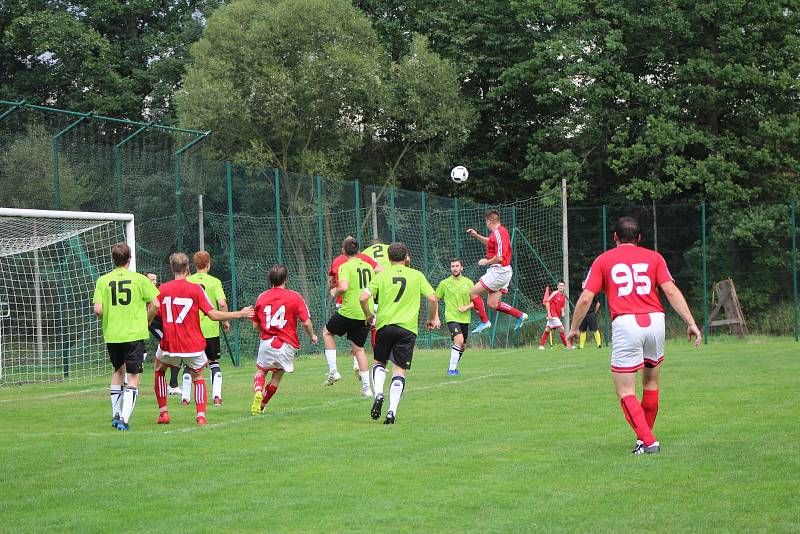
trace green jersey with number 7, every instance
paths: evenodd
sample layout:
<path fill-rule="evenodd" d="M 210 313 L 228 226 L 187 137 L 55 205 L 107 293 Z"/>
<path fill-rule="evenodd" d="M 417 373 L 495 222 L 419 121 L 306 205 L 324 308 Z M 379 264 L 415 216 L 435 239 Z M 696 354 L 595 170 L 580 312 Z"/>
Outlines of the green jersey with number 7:
<path fill-rule="evenodd" d="M 372 297 L 377 299 L 379 303 L 376 321 L 376 329 L 378 330 L 387 325 L 397 325 L 417 335 L 418 328 L 420 305 L 420 297 L 427 297 L 436 293 L 421 272 L 400 264 L 391 264 L 389 268 L 377 274 L 369 284 L 368 289 Z"/>

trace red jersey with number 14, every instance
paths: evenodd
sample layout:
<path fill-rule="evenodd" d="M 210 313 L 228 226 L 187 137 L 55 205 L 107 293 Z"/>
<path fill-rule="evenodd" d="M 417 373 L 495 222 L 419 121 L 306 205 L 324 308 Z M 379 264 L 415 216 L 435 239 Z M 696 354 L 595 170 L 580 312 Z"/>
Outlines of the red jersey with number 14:
<path fill-rule="evenodd" d="M 489 240 L 486 245 L 486 259 L 492 259 L 499 256 L 502 260 L 498 265 L 505 267 L 511 265 L 512 253 L 511 242 L 507 229 L 500 224 L 496 229 L 490 232 L 489 236 Z"/>
<path fill-rule="evenodd" d="M 254 308 L 253 322 L 260 325 L 262 329 L 261 339 L 277 338 L 299 350 L 300 345 L 297 333 L 297 320 L 304 322 L 310 318 L 309 310 L 302 296 L 297 292 L 283 288 L 272 288 L 262 293 L 257 299 Z"/>
<path fill-rule="evenodd" d="M 592 265 L 585 282 L 584 288 L 596 294 L 601 290 L 606 293 L 612 319 L 620 315 L 656 312 L 663 312 L 664 308 L 659 298 L 657 288 L 663 283 L 674 280 L 667 267 L 665 260 L 658 252 L 631 244 L 623 244 L 598 256 Z"/>
<path fill-rule="evenodd" d="M 206 313 L 214 308 L 201 286 L 190 282 L 184 279 L 179 279 L 164 283 L 159 288 L 159 299 L 160 303 L 159 312 L 163 326 L 163 336 L 160 342 L 160 350 L 172 357 L 192 357 L 205 353 L 206 341 L 201 329 L 199 311 Z"/>

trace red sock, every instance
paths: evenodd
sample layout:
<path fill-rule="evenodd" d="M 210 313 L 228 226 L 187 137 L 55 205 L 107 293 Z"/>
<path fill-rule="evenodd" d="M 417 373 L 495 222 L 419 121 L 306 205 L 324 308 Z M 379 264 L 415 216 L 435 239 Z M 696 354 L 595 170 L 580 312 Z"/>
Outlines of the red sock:
<path fill-rule="evenodd" d="M 560 331 L 559 330 L 560 338 L 561 340 L 564 345 L 565 346 L 569 346 L 564 332 Z"/>
<path fill-rule="evenodd" d="M 371 330 L 371 345 L 374 353 L 376 338 L 376 330 L 377 329 L 373 328 Z"/>
<path fill-rule="evenodd" d="M 254 377 L 253 385 L 254 387 L 254 392 L 258 392 L 263 390 L 265 380 L 265 376 L 259 373 L 257 373 Z"/>
<path fill-rule="evenodd" d="M 641 405 L 644 412 L 647 423 L 651 430 L 653 429 L 658 411 L 659 390 L 643 390 L 643 394 L 641 402 Z"/>
<path fill-rule="evenodd" d="M 207 394 L 205 382 L 206 381 L 202 378 L 194 381 L 195 391 L 196 411 L 198 416 L 205 415 L 206 410 L 207 398 Z"/>
<path fill-rule="evenodd" d="M 547 331 L 545 331 L 542 336 L 540 340 L 540 346 L 544 346 L 547 341 L 549 332 Z"/>
<path fill-rule="evenodd" d="M 619 400 L 626 418 L 626 419 L 636 433 L 638 439 L 642 441 L 647 446 L 652 445 L 656 440 L 650 428 L 647 423 L 644 412 L 641 405 L 635 395 L 628 395 Z"/>
<path fill-rule="evenodd" d="M 269 401 L 273 397 L 276 392 L 278 387 L 270 383 L 266 387 L 266 393 L 261 403 L 262 409 Z"/>
<path fill-rule="evenodd" d="M 516 309 L 505 303 L 501 302 L 496 309 L 499 311 L 511 315 L 517 318 L 522 317 L 522 312 Z"/>
<path fill-rule="evenodd" d="M 157 371 L 155 373 L 154 390 L 160 411 L 165 411 L 167 404 L 167 386 L 165 376 L 165 371 Z"/>
<path fill-rule="evenodd" d="M 489 320 L 482 297 L 478 296 L 474 296 L 471 300 L 477 313 L 478 313 L 480 320 L 484 323 L 489 321 Z"/>

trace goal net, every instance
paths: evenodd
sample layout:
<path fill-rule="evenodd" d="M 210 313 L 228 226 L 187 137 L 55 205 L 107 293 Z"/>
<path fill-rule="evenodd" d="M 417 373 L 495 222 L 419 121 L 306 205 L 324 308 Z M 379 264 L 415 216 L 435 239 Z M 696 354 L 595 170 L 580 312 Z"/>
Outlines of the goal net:
<path fill-rule="evenodd" d="M 92 299 L 96 278 L 113 268 L 109 251 L 114 243 L 125 241 L 135 252 L 134 220 L 131 214 L 31 210 L 0 208 L 0 386 L 24 383 L 58 381 L 96 376 L 109 370 L 102 336 L 101 323 L 92 312 Z M 135 270 L 135 257 L 130 268 Z"/>

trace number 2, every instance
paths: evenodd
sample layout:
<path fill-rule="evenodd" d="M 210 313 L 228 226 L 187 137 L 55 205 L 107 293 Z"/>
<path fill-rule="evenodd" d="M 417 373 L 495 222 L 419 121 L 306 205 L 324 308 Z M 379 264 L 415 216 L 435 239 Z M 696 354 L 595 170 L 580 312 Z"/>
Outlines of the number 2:
<path fill-rule="evenodd" d="M 650 264 L 642 263 L 637 263 L 630 266 L 626 264 L 620 263 L 613 266 L 611 270 L 611 276 L 613 281 L 618 287 L 618 292 L 617 296 L 622 297 L 630 295 L 635 287 L 637 295 L 645 295 L 650 294 L 652 287 L 652 282 L 649 276 L 646 274 Z"/>
<path fill-rule="evenodd" d="M 382 246 L 380 245 L 374 245 L 373 247 L 372 245 L 373 254 L 373 258 L 381 258 L 385 255 L 383 255 Z"/>

